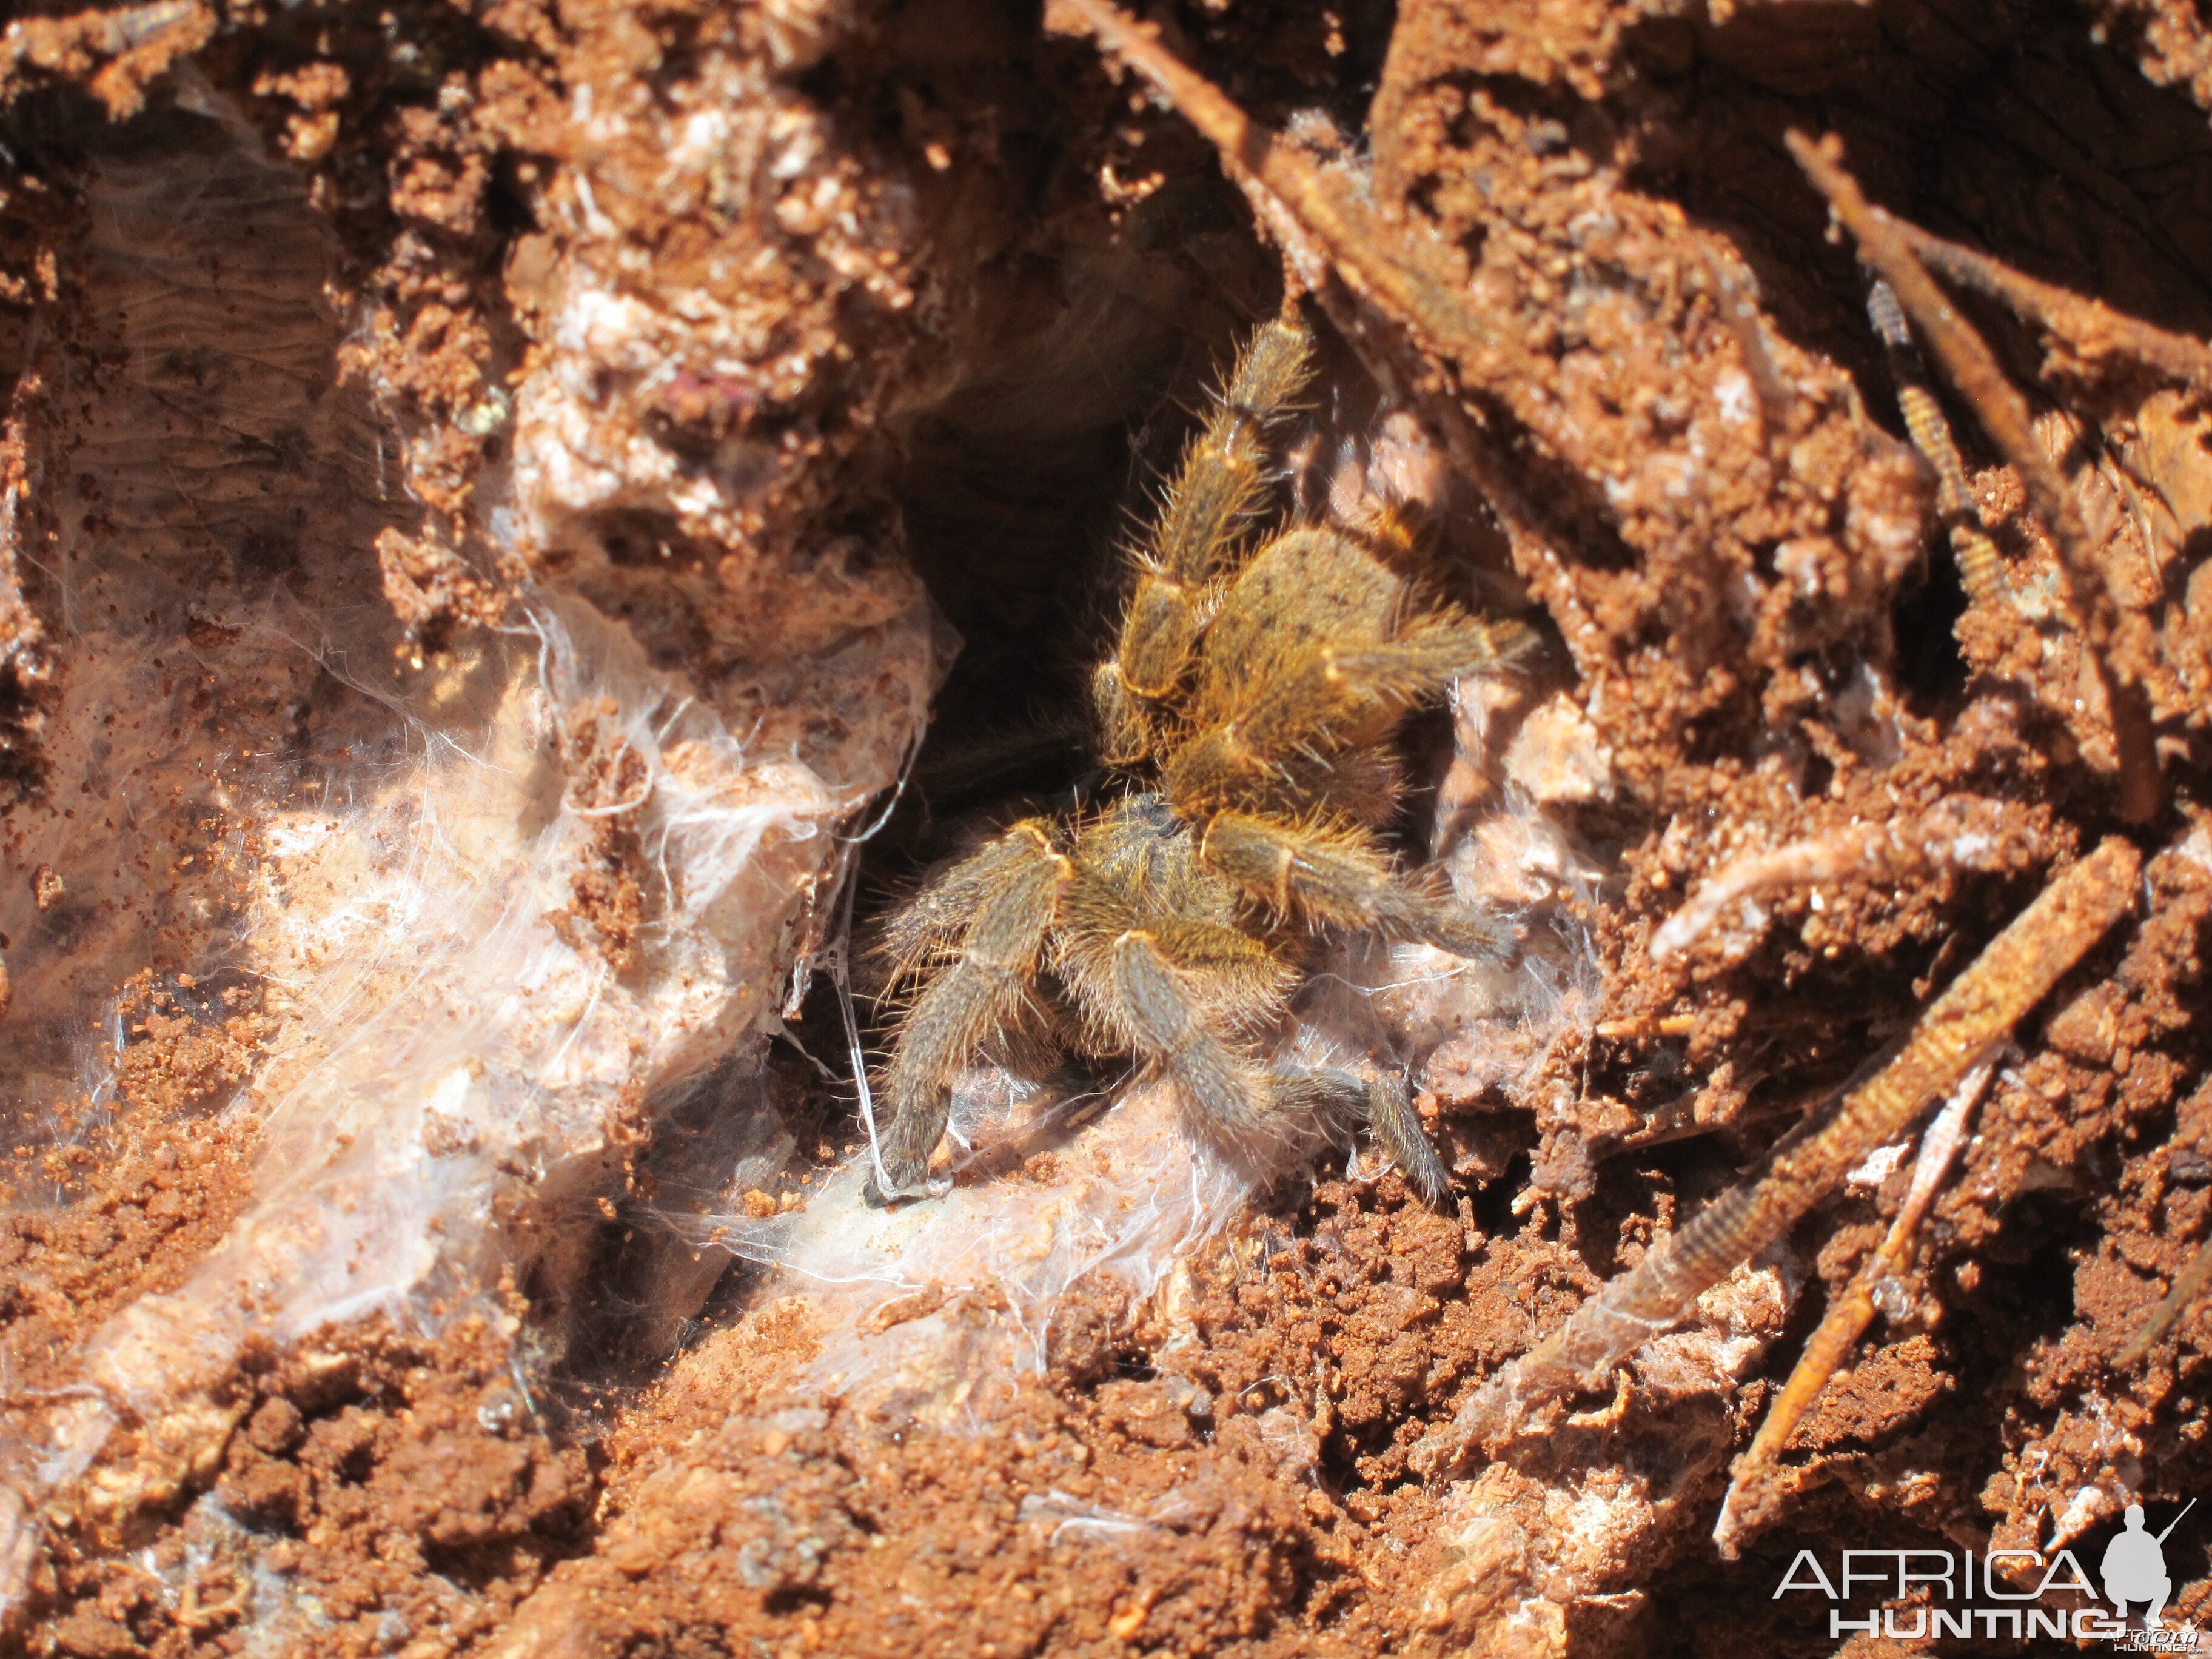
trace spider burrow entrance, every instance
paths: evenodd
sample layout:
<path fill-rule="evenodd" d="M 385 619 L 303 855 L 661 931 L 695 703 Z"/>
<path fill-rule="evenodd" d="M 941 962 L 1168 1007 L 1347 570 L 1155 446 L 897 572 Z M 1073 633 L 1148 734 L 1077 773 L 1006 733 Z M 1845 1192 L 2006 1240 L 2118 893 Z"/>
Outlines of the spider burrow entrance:
<path fill-rule="evenodd" d="M 1310 337 L 1288 319 L 1263 325 L 1246 345 L 1170 483 L 1152 533 L 1128 554 L 1136 576 L 1108 656 L 1091 680 L 1095 748 L 1124 793 L 1086 815 L 1023 821 L 927 885 L 885 925 L 882 946 L 901 1005 L 881 1086 L 893 1115 L 875 1202 L 930 1194 L 929 1159 L 945 1127 L 955 1074 L 981 1056 L 1060 1048 L 1096 1059 L 1132 1056 L 1174 1090 L 1191 1134 L 1247 1163 L 1276 1169 L 1364 1122 L 1425 1200 L 1442 1202 L 1448 1180 L 1401 1079 L 1270 1059 L 1316 934 L 1347 931 L 1424 942 L 1469 958 L 1510 955 L 1506 928 L 1459 909 L 1443 884 L 1407 877 L 1382 836 L 1404 788 L 1391 744 L 1407 715 L 1463 676 L 1510 668 L 1533 640 L 1521 625 L 1479 618 L 1427 590 L 1415 573 L 1415 541 L 1394 518 L 1373 537 L 1322 523 L 1263 527 L 1272 437 L 1289 423 L 1310 374 Z"/>

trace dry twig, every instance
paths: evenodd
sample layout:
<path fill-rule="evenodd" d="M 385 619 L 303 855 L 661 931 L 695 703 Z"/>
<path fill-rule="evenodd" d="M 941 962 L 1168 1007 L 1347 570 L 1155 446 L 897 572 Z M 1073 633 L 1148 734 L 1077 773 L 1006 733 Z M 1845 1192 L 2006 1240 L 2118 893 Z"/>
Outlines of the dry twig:
<path fill-rule="evenodd" d="M 1131 20 L 1106 0 L 1048 0 L 1045 24 L 1058 33 L 1088 34 L 1152 82 L 1166 101 L 1220 151 L 1225 168 L 1242 185 L 1255 184 L 1280 203 L 1304 240 L 1319 245 L 1350 289 L 1445 357 L 1469 361 L 1498 345 L 1491 327 L 1465 297 L 1452 250 L 1409 224 L 1384 222 L 1363 199 L 1309 156 L 1246 115 L 1227 95 L 1166 50 L 1149 28 Z M 1519 423 L 1560 454 L 1572 453 L 1575 439 L 1547 410 L 1517 409 Z"/>
<path fill-rule="evenodd" d="M 2212 1283 L 2212 1241 L 2208 1239 L 2142 1327 L 2114 1361 L 2115 1368 L 2123 1370 L 2131 1368 L 2163 1339 L 2188 1308 Z"/>
<path fill-rule="evenodd" d="M 1312 160 L 1247 117 L 1224 94 L 1170 53 L 1150 32 L 1103 0 L 1050 0 L 1046 25 L 1060 32 L 1087 33 L 1140 72 L 1228 161 L 1253 177 L 1290 208 L 1302 225 L 1319 239 L 1352 284 L 1400 319 L 1412 320 L 1442 339 L 1484 331 L 1471 310 L 1460 301 L 1444 272 L 1426 268 L 1361 202 L 1336 187 Z"/>
<path fill-rule="evenodd" d="M 1894 1059 L 1828 1112 L 1783 1138 L 1747 1179 L 1703 1209 L 1689 1224 L 1589 1301 L 1531 1352 L 1510 1364 L 1415 1450 L 1413 1462 L 1425 1473 L 1456 1468 L 1472 1445 L 1510 1440 L 1533 1413 L 1601 1380 L 1640 1345 L 1682 1320 L 1706 1290 L 1795 1225 L 1868 1152 L 1893 1137 L 1932 1097 L 1948 1093 L 2130 907 L 2141 867 L 2140 854 L 2115 837 L 2061 873 L 1929 1007 Z"/>
<path fill-rule="evenodd" d="M 1831 1304 L 1749 1447 L 1737 1463 L 1712 1536 L 1723 1559 L 1735 1559 L 1740 1535 L 1766 1520 L 1783 1495 L 1771 1478 L 1772 1466 L 1793 1433 L 1872 1321 L 1879 1288 L 1905 1268 L 1919 1224 L 1966 1139 L 1972 1114 L 1994 1070 L 1995 1061 L 1985 1059 L 1968 1073 L 1923 1136 L 1906 1195 L 1884 1240 L 1863 1261 L 1849 1285 Z"/>
<path fill-rule="evenodd" d="M 2110 711 L 2120 767 L 2119 815 L 2126 823 L 2147 823 L 2161 810 L 2162 794 L 2147 700 L 2141 687 L 2122 679 L 2112 662 L 2118 612 L 2096 558 L 2096 549 L 2064 480 L 2035 438 L 2027 400 L 2008 381 L 1988 346 L 1947 300 L 1915 254 L 1894 217 L 1868 202 L 1854 178 L 1842 167 L 1840 143 L 1832 137 L 1818 144 L 1794 131 L 1786 137 L 1793 155 L 1858 244 L 1861 257 L 1887 283 L 1920 331 L 1951 381 L 2022 480 L 2031 505 L 2057 544 L 2068 606 L 2077 617 Z"/>
<path fill-rule="evenodd" d="M 1651 936 L 1648 954 L 1660 964 L 1680 957 L 1716 926 L 1732 905 L 1772 891 L 1855 879 L 1872 883 L 1893 883 L 1929 866 L 1996 867 L 2002 859 L 2002 807 L 1972 796 L 1952 796 L 1916 817 L 1850 825 L 1820 836 L 1735 859 L 1701 883 Z"/>
<path fill-rule="evenodd" d="M 1954 282 L 1997 299 L 2023 319 L 2038 325 L 2085 363 L 2115 356 L 2149 367 L 2161 375 L 2191 388 L 2212 387 L 2212 349 L 2194 337 L 2173 333 L 2116 311 L 2097 301 L 2024 275 L 1986 255 L 1893 216 L 1896 233 L 1921 263 Z"/>

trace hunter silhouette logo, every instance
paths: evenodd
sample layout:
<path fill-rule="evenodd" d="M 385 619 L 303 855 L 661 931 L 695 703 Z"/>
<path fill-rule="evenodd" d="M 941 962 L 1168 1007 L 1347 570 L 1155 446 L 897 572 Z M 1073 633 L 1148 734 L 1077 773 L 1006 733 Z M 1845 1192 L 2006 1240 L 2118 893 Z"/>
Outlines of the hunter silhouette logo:
<path fill-rule="evenodd" d="M 2197 1501 L 2192 1498 L 2179 1516 L 2154 1537 L 2145 1531 L 2144 1509 L 2139 1503 L 2128 1505 L 2124 1515 L 2124 1529 L 2108 1543 L 2101 1564 L 2101 1576 L 2107 1599 L 2112 1602 L 2122 1621 L 2126 1619 L 2130 1602 L 2147 1602 L 2142 1623 L 2146 1629 L 2161 1629 L 2160 1615 L 2172 1590 L 2172 1580 L 2166 1571 L 2162 1544 Z"/>
<path fill-rule="evenodd" d="M 1800 1549 L 1773 1592 L 1774 1599 L 1807 1592 L 1826 1602 L 1828 1633 L 1914 1644 L 1934 1639 L 2103 1641 L 2128 1652 L 2195 1652 L 2197 1627 L 2186 1620 L 2174 1631 L 2160 1621 L 2174 1588 L 2164 1546 L 2197 1501 L 2192 1498 L 2158 1534 L 2148 1532 L 2143 1506 L 2130 1504 L 2098 1562 L 2102 1598 L 2073 1549 L 2055 1544 L 2048 1549 L 1995 1546 L 1978 1552 L 1929 1548 L 1862 1548 L 1844 1550 L 1832 1569 L 1814 1550 Z M 2141 1626 L 2130 1626 L 2130 1607 L 2142 1608 Z"/>

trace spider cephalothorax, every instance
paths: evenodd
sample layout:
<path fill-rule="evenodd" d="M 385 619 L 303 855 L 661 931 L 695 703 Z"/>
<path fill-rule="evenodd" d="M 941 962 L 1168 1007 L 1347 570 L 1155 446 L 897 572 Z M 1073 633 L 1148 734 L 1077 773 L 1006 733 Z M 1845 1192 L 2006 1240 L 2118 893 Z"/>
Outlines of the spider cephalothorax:
<path fill-rule="evenodd" d="M 1249 535 L 1267 493 L 1267 431 L 1287 419 L 1308 375 L 1309 337 L 1291 321 L 1264 325 L 1244 349 L 1206 428 L 1187 452 L 1146 546 L 1114 649 L 1091 684 L 1102 757 L 1127 783 L 1119 799 L 1074 821 L 1026 818 L 927 884 L 886 926 L 891 988 L 909 988 L 880 1086 L 894 1115 L 880 1150 L 888 1198 L 922 1194 L 957 1073 L 984 1053 L 1019 1054 L 1063 1041 L 1094 1056 L 1134 1055 L 1167 1076 L 1194 1134 L 1241 1153 L 1302 1126 L 1363 1117 L 1425 1197 L 1440 1199 L 1446 1176 L 1398 1078 L 1269 1062 L 1264 1056 L 1316 933 L 1353 929 L 1423 940 L 1463 957 L 1500 953 L 1500 930 L 1454 909 L 1441 890 L 1404 878 L 1376 832 L 1394 815 L 1401 782 L 1390 744 L 1409 708 L 1466 673 L 1496 667 L 1526 643 L 1525 629 L 1482 621 L 1427 593 L 1405 569 L 1405 540 L 1299 524 L 1258 542 Z"/>

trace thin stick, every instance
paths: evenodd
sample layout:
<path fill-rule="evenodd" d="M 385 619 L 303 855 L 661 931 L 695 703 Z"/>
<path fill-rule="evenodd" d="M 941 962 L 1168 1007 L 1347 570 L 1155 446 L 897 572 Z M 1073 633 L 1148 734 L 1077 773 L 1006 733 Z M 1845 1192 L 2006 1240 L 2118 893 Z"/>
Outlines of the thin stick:
<path fill-rule="evenodd" d="M 1678 909 L 1652 933 L 1648 949 L 1652 961 L 1662 963 L 1678 957 L 1711 932 L 1734 904 L 1779 890 L 1854 880 L 1890 885 L 1930 865 L 1991 868 L 1997 808 L 1989 801 L 1969 796 L 1947 796 L 1917 816 L 1843 827 L 1814 838 L 1739 857 L 1699 883 Z"/>
<path fill-rule="evenodd" d="M 1883 1243 L 1864 1260 L 1847 1288 L 1833 1301 L 1735 1471 L 1712 1535 L 1723 1559 L 1735 1559 L 1741 1532 L 1762 1523 L 1782 1495 L 1773 1489 L 1770 1471 L 1790 1437 L 1871 1322 L 1878 1286 L 1904 1270 L 1918 1226 L 1964 1144 L 1973 1109 L 1995 1069 L 1995 1060 L 1986 1058 L 1967 1074 L 1923 1136 L 1905 1198 Z"/>
<path fill-rule="evenodd" d="M 1739 858 L 1699 884 L 1681 906 L 1653 933 L 1647 950 L 1653 963 L 1663 963 L 1678 957 L 1708 933 L 1734 903 L 1780 888 L 1798 888 L 1860 877 L 1882 882 L 1928 861 L 1927 842 L 1887 822 L 1853 826 L 1820 837 Z M 1918 830 L 1918 820 L 1912 820 L 1909 830 Z"/>
<path fill-rule="evenodd" d="M 1441 354 L 1462 359 L 1498 346 L 1491 326 L 1462 295 L 1463 279 L 1449 270 L 1445 249 L 1412 226 L 1384 222 L 1361 198 L 1341 186 L 1307 155 L 1248 117 L 1229 97 L 1168 52 L 1148 28 L 1129 19 L 1106 0 L 1047 0 L 1046 27 L 1058 33 L 1088 34 L 1150 81 L 1170 105 L 1219 150 L 1231 173 L 1245 174 L 1271 192 L 1323 248 L 1350 289 L 1401 325 L 1411 328 Z M 1516 407 L 1518 422 L 1561 455 L 1575 453 L 1575 435 L 1542 406 Z"/>
<path fill-rule="evenodd" d="M 1385 256 L 1404 236 L 1383 227 L 1364 204 L 1332 187 L 1323 173 L 1305 154 L 1279 142 L 1219 90 L 1165 50 L 1152 33 L 1103 0 L 1048 0 L 1046 27 L 1062 33 L 1087 33 L 1154 83 L 1176 110 L 1224 154 L 1279 198 L 1328 246 L 1331 256 L 1358 287 L 1397 317 L 1415 321 L 1440 340 L 1487 332 L 1438 273 L 1424 270 L 1407 258 Z"/>
<path fill-rule="evenodd" d="M 1711 1204 L 1629 1272 L 1613 1279 L 1533 1351 L 1510 1364 L 1414 1450 L 1413 1464 L 1425 1474 L 1455 1468 L 1477 1441 L 1510 1439 L 1532 1412 L 1601 1380 L 1630 1352 L 1687 1316 L 1702 1293 L 1795 1225 L 1870 1151 L 1894 1137 L 1931 1097 L 1948 1093 L 2132 905 L 2142 860 L 2134 847 L 2115 836 L 2061 873 L 1929 1007 L 1894 1059 L 1824 1115 L 1785 1136 L 1765 1158 L 1753 1175 Z"/>
<path fill-rule="evenodd" d="M 1893 224 L 1902 240 L 1923 264 L 1955 282 L 1996 298 L 2024 319 L 2039 325 L 2086 361 L 2118 355 L 2147 366 L 2170 379 L 2193 388 L 2212 386 L 2212 347 L 2191 337 L 2173 333 L 2114 310 L 2098 301 L 2029 276 L 1990 257 L 1893 216 Z"/>
<path fill-rule="evenodd" d="M 2126 1370 L 2136 1364 L 2163 1338 L 2189 1307 L 2212 1283 L 2212 1239 L 2208 1239 L 2138 1332 L 2114 1361 L 2115 1369 Z"/>
<path fill-rule="evenodd" d="M 2148 822 L 2161 810 L 2163 794 L 2146 702 L 2140 688 L 2121 679 L 2112 664 L 2116 611 L 2091 539 L 2066 483 L 2035 438 L 2027 401 L 2006 378 L 1990 349 L 1945 297 L 1912 252 L 1893 216 L 1868 202 L 1855 179 L 1841 165 L 1841 143 L 1832 136 L 1818 144 L 1794 130 L 1785 137 L 1792 155 L 1859 246 L 1862 258 L 1882 277 L 1923 334 L 1954 387 L 1969 402 L 1989 435 L 2021 476 L 2033 508 L 2049 529 L 2060 554 L 2060 574 L 2084 605 L 2075 607 L 2110 710 L 2120 765 L 2119 817 L 2130 824 Z"/>

